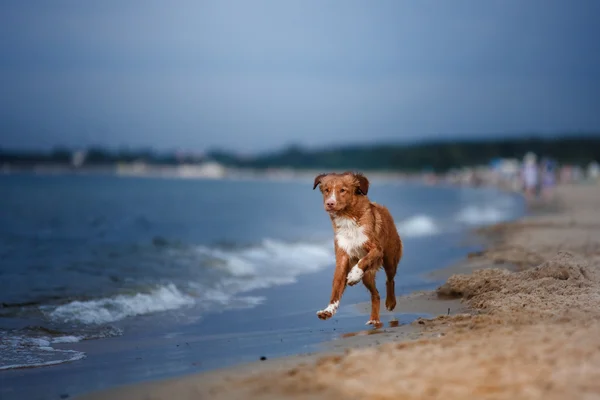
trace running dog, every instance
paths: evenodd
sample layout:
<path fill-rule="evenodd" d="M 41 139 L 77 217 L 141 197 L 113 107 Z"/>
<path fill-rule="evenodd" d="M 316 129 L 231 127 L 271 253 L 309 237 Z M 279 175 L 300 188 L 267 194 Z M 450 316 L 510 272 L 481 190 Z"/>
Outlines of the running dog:
<path fill-rule="evenodd" d="M 317 312 L 319 318 L 325 320 L 331 318 L 336 312 L 347 284 L 352 286 L 361 281 L 371 294 L 371 315 L 367 325 L 379 326 L 380 297 L 375 282 L 376 273 L 382 266 L 386 274 L 386 299 L 385 303 L 387 310 L 392 311 L 396 305 L 394 280 L 397 268 L 403 253 L 403 243 L 397 231 L 393 218 L 387 208 L 368 200 L 369 181 L 365 176 L 359 173 L 346 172 L 340 174 L 336 173 L 322 174 L 315 177 L 313 191 L 318 185 L 322 193 L 325 211 L 330 215 L 334 232 L 334 241 L 336 264 L 329 305 L 324 309 Z"/>

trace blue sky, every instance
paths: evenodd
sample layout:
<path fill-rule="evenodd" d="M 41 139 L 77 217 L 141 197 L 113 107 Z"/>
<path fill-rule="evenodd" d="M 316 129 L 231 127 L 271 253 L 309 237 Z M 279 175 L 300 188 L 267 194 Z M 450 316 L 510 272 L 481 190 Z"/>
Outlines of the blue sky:
<path fill-rule="evenodd" d="M 326 1 L 154 1 L 25 1 L 3 0 L 0 9 L 0 146 L 12 148 L 50 148 L 56 145 L 79 146 L 100 145 L 202 150 L 216 147 L 245 152 L 264 151 L 295 143 L 308 146 L 453 137 L 457 135 L 484 136 L 525 132 L 600 131 L 600 30 L 598 1 L 513 0 L 459 1 Z"/>

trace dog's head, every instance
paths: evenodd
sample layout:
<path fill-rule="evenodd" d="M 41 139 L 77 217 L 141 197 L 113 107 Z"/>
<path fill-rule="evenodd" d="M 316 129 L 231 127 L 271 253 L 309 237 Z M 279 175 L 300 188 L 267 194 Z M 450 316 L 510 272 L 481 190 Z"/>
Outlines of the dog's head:
<path fill-rule="evenodd" d="M 342 211 L 348 211 L 353 207 L 366 199 L 369 187 L 369 181 L 365 176 L 359 173 L 346 172 L 341 174 L 334 173 L 326 174 L 321 174 L 315 177 L 313 191 L 318 185 L 323 196 L 324 208 L 329 213 L 336 213 Z"/>

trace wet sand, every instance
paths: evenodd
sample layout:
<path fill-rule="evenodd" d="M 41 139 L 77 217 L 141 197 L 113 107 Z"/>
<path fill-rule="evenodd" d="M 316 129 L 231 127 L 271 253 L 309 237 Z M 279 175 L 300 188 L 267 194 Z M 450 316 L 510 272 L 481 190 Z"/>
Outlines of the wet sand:
<path fill-rule="evenodd" d="M 600 186 L 560 186 L 557 191 L 560 206 L 516 222 L 499 224 L 478 231 L 491 241 L 486 251 L 472 254 L 466 262 L 436 273 L 436 278 L 447 277 L 447 281 L 433 293 L 416 293 L 399 299 L 398 310 L 414 310 L 439 316 L 432 319 L 419 319 L 410 325 L 386 327 L 375 334 L 359 334 L 331 343 L 323 353 L 264 361 L 234 368 L 105 391 L 82 397 L 88 399 L 240 399 L 275 399 L 288 398 L 317 399 L 343 398 L 350 399 L 451 399 L 478 398 L 495 399 L 536 398 L 553 399 L 576 398 L 600 398 L 600 212 L 595 209 L 600 202 Z"/>

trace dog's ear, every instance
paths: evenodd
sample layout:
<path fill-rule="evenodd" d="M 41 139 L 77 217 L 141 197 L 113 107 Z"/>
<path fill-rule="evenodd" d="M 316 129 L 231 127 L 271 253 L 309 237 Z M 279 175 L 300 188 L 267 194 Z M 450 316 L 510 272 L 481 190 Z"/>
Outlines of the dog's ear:
<path fill-rule="evenodd" d="M 327 174 L 319 174 L 319 175 L 315 177 L 314 181 L 313 190 L 320 184 L 323 177 L 327 176 Z"/>
<path fill-rule="evenodd" d="M 354 176 L 358 183 L 357 195 L 358 194 L 368 195 L 369 186 L 369 182 L 368 180 L 363 174 L 359 173 L 355 173 Z"/>

